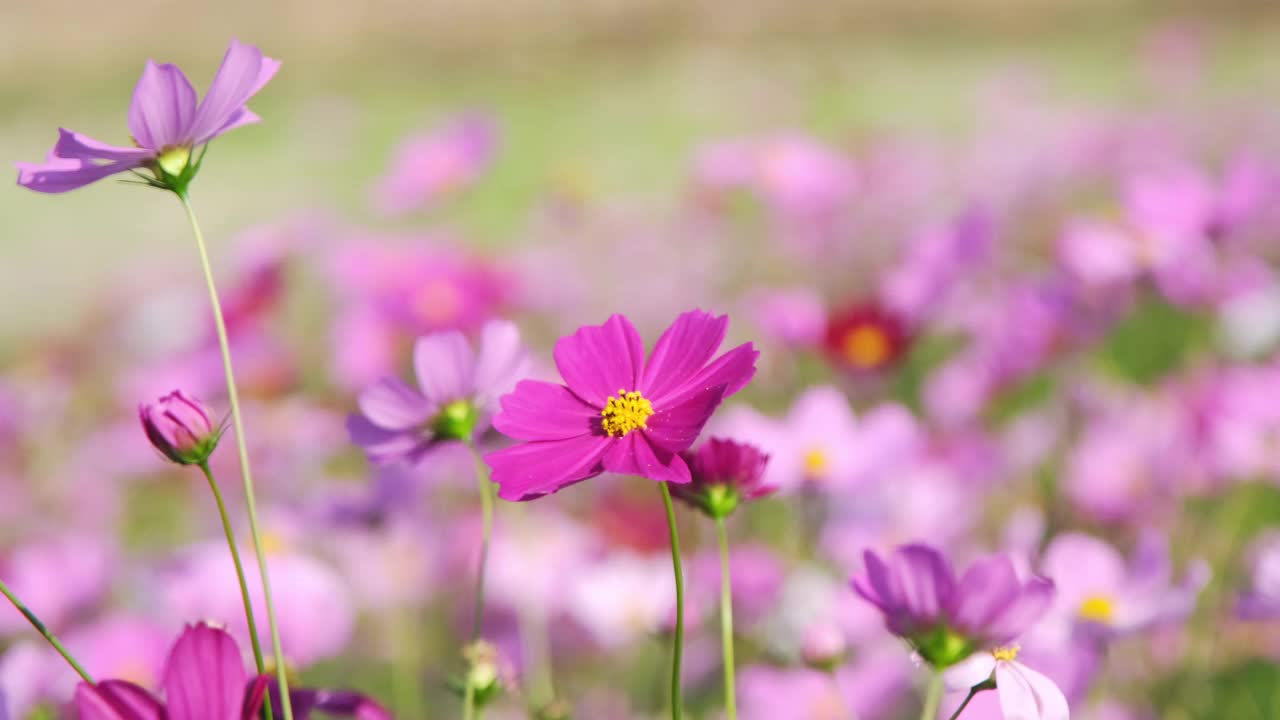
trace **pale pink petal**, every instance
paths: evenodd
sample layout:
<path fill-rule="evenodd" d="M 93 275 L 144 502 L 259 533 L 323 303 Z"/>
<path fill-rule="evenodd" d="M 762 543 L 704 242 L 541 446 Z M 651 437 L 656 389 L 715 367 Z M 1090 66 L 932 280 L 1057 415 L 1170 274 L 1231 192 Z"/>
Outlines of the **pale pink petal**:
<path fill-rule="evenodd" d="M 258 117 L 247 112 L 243 105 L 273 77 L 280 67 L 280 62 L 263 55 L 257 47 L 232 40 L 217 73 L 197 111 L 195 121 L 191 131 L 197 145 L 202 144 L 216 136 L 233 128 L 255 121 Z"/>
<path fill-rule="evenodd" d="M 455 400 L 470 399 L 475 391 L 475 380 L 476 362 L 471 346 L 465 337 L 458 330 L 430 334 L 419 339 L 414 346 L 414 366 L 418 381 L 426 399 L 437 404 L 444 404 Z"/>
<path fill-rule="evenodd" d="M 945 687 L 950 691 L 967 690 L 989 679 L 996 667 L 996 660 L 990 652 L 980 651 L 944 671 L 943 676 Z"/>
<path fill-rule="evenodd" d="M 995 671 L 997 691 L 1004 720 L 1069 720 L 1068 704 L 1061 690 L 1045 676 L 1017 662 L 1005 661 L 997 663 Z"/>
<path fill-rule="evenodd" d="M 126 161 L 140 161 L 148 159 L 154 155 L 153 151 L 144 148 L 115 146 L 96 140 L 91 137 L 60 127 L 58 140 L 53 150 L 53 155 L 62 158 L 85 160 Z"/>
<path fill-rule="evenodd" d="M 33 191 L 52 194 L 66 192 L 80 188 L 115 174 L 127 171 L 140 165 L 142 161 L 119 161 L 99 165 L 85 160 L 51 157 L 44 163 L 15 163 L 19 171 L 18 184 Z"/>
<path fill-rule="evenodd" d="M 422 426 L 438 408 L 419 393 L 405 383 L 395 378 L 386 378 L 362 392 L 357 401 L 361 411 L 370 422 L 381 427 L 393 430 L 401 430 Z"/>
<path fill-rule="evenodd" d="M 486 404 L 511 390 L 528 370 L 528 354 L 521 341 L 520 334 L 515 324 L 504 320 L 494 320 L 487 323 L 481 330 L 480 347 L 475 376 L 478 403 Z"/>
<path fill-rule="evenodd" d="M 169 147 L 189 144 L 192 139 L 190 132 L 196 113 L 196 94 L 189 81 L 179 68 L 171 64 L 158 64 L 148 61 L 136 86 L 128 114 L 128 125 L 135 141 L 144 148 L 159 151 Z"/>

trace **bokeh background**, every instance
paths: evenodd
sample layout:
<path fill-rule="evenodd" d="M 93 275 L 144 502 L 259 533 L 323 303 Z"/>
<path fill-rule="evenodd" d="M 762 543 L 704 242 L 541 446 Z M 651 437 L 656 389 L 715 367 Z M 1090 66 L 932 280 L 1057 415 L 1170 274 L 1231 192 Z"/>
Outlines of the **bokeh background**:
<path fill-rule="evenodd" d="M 1274 171 L 1280 147 L 1280 8 L 1269 2 L 977 1 L 738 2 L 411 2 L 5 2 L 0 10 L 0 158 L 40 160 L 61 125 L 122 144 L 129 93 L 147 57 L 179 64 L 202 93 L 232 36 L 285 61 L 279 76 L 250 104 L 265 120 L 215 142 L 193 193 L 225 289 L 253 298 L 251 269 L 274 268 L 262 308 L 246 299 L 256 332 L 247 340 L 251 427 L 262 428 L 259 481 L 279 542 L 306 557 L 284 582 L 342 602 L 297 614 L 315 660 L 298 670 L 310 684 L 354 684 L 411 718 L 456 715 L 445 677 L 459 669 L 458 643 L 475 520 L 465 457 L 433 473 L 423 513 L 354 529 L 331 514 L 397 482 L 372 471 L 341 429 L 360 384 L 336 356 L 371 339 L 334 330 L 347 300 L 332 277 L 344 246 L 432 247 L 483 259 L 510 293 L 484 310 L 516 318 L 545 365 L 555 336 L 618 311 L 632 312 L 650 339 L 679 308 L 703 304 L 734 313 L 732 337 L 763 342 L 767 366 L 748 400 L 779 417 L 808 386 L 840 386 L 860 414 L 902 402 L 939 446 L 980 434 L 1001 458 L 999 480 L 965 487 L 981 510 L 953 547 L 1006 548 L 1022 508 L 1038 512 L 1033 548 L 1068 530 L 1089 532 L 1125 549 L 1152 526 L 1170 539 L 1178 579 L 1206 560 L 1213 572 L 1196 607 L 1161 629 L 1110 647 L 1073 697 L 1081 718 L 1272 718 L 1280 715 L 1279 643 L 1274 622 L 1238 624 L 1229 608 L 1250 587 L 1255 538 L 1280 520 L 1277 419 L 1255 411 L 1264 469 L 1223 482 L 1129 482 L 1166 466 L 1100 450 L 1095 471 L 1159 511 L 1122 513 L 1074 502 L 1055 486 L 1079 439 L 1121 427 L 1142 439 L 1148 416 L 1186 396 L 1175 389 L 1232 367 L 1274 372 L 1278 301 L 1232 322 L 1273 332 L 1239 352 L 1222 304 L 1180 303 L 1145 287 L 1079 320 L 1093 328 L 1075 348 L 1020 375 L 960 427 L 932 414 L 921 393 L 954 350 L 955 322 L 912 327 L 913 343 L 891 368 L 852 379 L 763 316 L 757 290 L 814 287 L 832 308 L 876 294 L 877 278 L 922 226 L 950 221 L 976 196 L 995 204 L 1020 167 L 1061 161 L 1055 129 L 1082 118 L 1182 135 L 1176 145 L 1215 175 L 1236 150 L 1248 150 Z M 132 404 L 188 379 L 218 405 L 217 374 L 187 351 L 207 321 L 190 237 L 178 204 L 164 194 L 110 181 L 57 198 L 12 187 L 0 193 L 0 512 L 0 568 L 78 567 L 76 584 L 55 571 L 27 573 L 28 592 L 62 609 L 55 622 L 86 648 L 167 642 L 131 624 L 200 605 L 179 590 L 201 567 L 197 543 L 218 537 L 196 480 L 159 465 L 134 425 Z M 646 593 L 667 577 L 649 566 L 601 567 L 560 543 L 661 559 L 662 527 L 631 529 L 657 498 L 655 492 L 577 489 L 561 508 L 501 506 L 498 521 L 544 536 L 530 561 L 508 537 L 493 628 L 528 649 L 527 623 L 500 596 L 518 597 L 525 582 L 513 567 L 539 567 L 537 586 L 587 567 L 618 596 L 580 598 L 534 622 L 560 664 L 556 695 L 576 702 L 585 720 L 654 716 L 661 709 L 664 645 L 631 625 L 658 632 L 661 603 L 611 614 L 595 607 Z M 782 133 L 810 138 L 863 170 L 860 182 L 874 184 L 873 157 L 941 176 L 933 203 L 877 204 L 886 217 L 781 264 L 761 203 L 707 204 L 700 163 L 714 142 Z M 870 620 L 804 604 L 806 592 L 828 597 L 855 568 L 861 545 L 905 541 L 912 521 L 874 530 L 834 521 L 812 539 L 809 491 L 749 514 L 737 533 L 770 556 L 756 563 L 763 618 L 742 642 L 743 666 L 793 667 L 807 614 L 865 630 Z M 378 213 L 375 187 L 407 135 L 449 127 L 460 117 L 482 117 L 496 130 L 497 152 L 478 176 L 406 215 Z M 1035 205 L 1038 223 L 997 235 L 1000 283 L 1045 275 L 1053 235 L 1081 208 L 1119 215 L 1115 178 L 1102 171 Z M 67 683 L 26 645 L 21 625 L 0 624 L 0 690 L 51 716 Z M 760 718 L 845 718 L 806 677 L 761 674 L 748 684 Z M 864 717 L 911 716 L 910 668 L 896 668 L 882 679 L 852 678 L 838 694 L 878 698 L 857 708 Z M 717 717 L 714 634 L 695 636 L 691 704 L 698 717 Z M 1274 270 L 1280 223 L 1251 234 L 1251 250 Z M 918 497 L 895 499 L 898 516 L 940 505 L 925 482 Z M 103 657 L 104 668 L 133 663 L 139 679 L 153 672 L 155 650 L 131 658 Z M 812 709 L 763 710 L 770 695 L 816 698 Z M 1280 405 L 1280 383 L 1268 379 L 1236 391 Z M 712 548 L 690 514 L 690 554 Z M 222 449 L 224 485 L 235 486 L 229 446 Z M 851 492 L 822 504 L 855 507 L 863 491 Z M 522 717 L 515 698 L 494 716 Z M 853 654 L 870 665 L 882 645 Z M 944 460 L 967 473 L 971 458 Z"/>

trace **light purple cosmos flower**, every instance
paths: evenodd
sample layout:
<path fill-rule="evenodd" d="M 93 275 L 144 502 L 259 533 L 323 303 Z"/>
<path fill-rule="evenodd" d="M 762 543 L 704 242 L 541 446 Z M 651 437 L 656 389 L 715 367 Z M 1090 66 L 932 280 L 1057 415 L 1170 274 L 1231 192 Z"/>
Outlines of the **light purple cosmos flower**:
<path fill-rule="evenodd" d="M 260 118 L 244 105 L 277 73 L 281 62 L 265 56 L 256 47 L 233 40 L 203 101 L 197 104 L 195 91 L 182 71 L 174 65 L 148 61 L 134 92 L 128 115 L 128 126 L 136 147 L 114 146 L 66 129 L 59 129 L 59 139 L 44 163 L 18 163 L 20 185 L 42 193 L 62 193 L 79 188 L 111 175 L 139 168 L 147 168 L 168 176 L 180 176 L 192 166 L 192 151 L 216 137 L 240 126 L 258 122 Z"/>
<path fill-rule="evenodd" d="M 1252 562 L 1251 575 L 1251 590 L 1238 599 L 1237 614 L 1247 620 L 1268 620 L 1280 618 L 1280 531 L 1273 530 L 1262 534 L 1254 542 L 1249 553 Z"/>
<path fill-rule="evenodd" d="M 1051 613 L 1052 618 L 1059 621 L 1084 623 L 1110 636 L 1129 634 L 1165 621 L 1184 619 L 1194 610 L 1199 591 L 1208 580 L 1209 568 L 1202 563 L 1194 564 L 1182 586 L 1173 585 L 1167 543 L 1162 535 L 1152 531 L 1142 534 L 1130 562 L 1105 541 L 1080 533 L 1068 533 L 1057 536 L 1045 550 L 1042 571 L 1053 580 L 1058 590 Z"/>
<path fill-rule="evenodd" d="M 1051 679 L 1016 660 L 1019 648 L 1013 645 L 974 655 L 946 671 L 944 678 L 947 687 L 954 690 L 966 690 L 994 678 L 1000 708 L 1006 720 L 1069 720 L 1068 702 L 1062 691 Z"/>
<path fill-rule="evenodd" d="M 1006 643 L 1017 637 L 1039 619 L 1049 607 L 1054 595 L 1053 582 L 1037 577 L 1024 582 L 1019 578 L 1012 562 L 1005 555 L 995 555 L 976 561 L 958 579 L 947 559 L 937 549 L 921 544 L 900 546 L 884 560 L 869 550 L 864 555 L 866 570 L 864 575 L 853 579 L 852 584 L 855 591 L 882 612 L 889 631 L 909 641 L 924 660 L 938 667 L 953 665 L 977 650 Z"/>
<path fill-rule="evenodd" d="M 419 462 L 442 442 L 470 440 L 475 432 L 485 429 L 501 395 L 511 390 L 517 379 L 527 371 L 528 359 L 516 326 L 506 321 L 491 321 L 482 328 L 479 353 L 475 353 L 464 335 L 457 331 L 436 333 L 419 339 L 414 348 L 414 366 L 419 387 L 414 388 L 395 378 L 387 378 L 361 393 L 358 403 L 362 414 L 350 417 L 348 428 L 354 441 L 365 449 L 371 459 L 381 463 L 401 461 Z"/>
<path fill-rule="evenodd" d="M 510 500 L 529 500 L 607 471 L 642 476 L 661 482 L 690 483 L 690 469 L 678 453 L 691 446 L 720 402 L 746 385 L 754 375 L 757 353 L 749 342 L 714 358 L 725 337 L 729 318 L 693 310 L 681 315 L 660 337 L 646 361 L 643 342 L 629 319 L 616 314 L 601 326 L 587 326 L 558 341 L 553 356 L 566 385 L 524 379 L 501 401 L 502 409 L 494 418 L 495 428 L 522 443 L 486 456 L 501 497 Z"/>
<path fill-rule="evenodd" d="M 374 194 L 374 204 L 380 212 L 389 215 L 403 214 L 429 204 L 442 195 L 470 185 L 490 166 L 496 153 L 499 133 L 491 119 L 478 115 L 467 115 L 452 121 L 442 128 L 408 137 L 397 149 L 387 174 L 377 182 Z"/>

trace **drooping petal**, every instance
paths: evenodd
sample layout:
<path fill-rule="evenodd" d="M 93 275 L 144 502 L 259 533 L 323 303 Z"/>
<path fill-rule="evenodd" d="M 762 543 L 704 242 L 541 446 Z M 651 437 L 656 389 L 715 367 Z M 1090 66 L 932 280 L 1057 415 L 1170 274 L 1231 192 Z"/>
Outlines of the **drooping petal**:
<path fill-rule="evenodd" d="M 81 682 L 75 690 L 74 703 L 80 720 L 162 720 L 165 716 L 164 710 L 160 703 L 143 688 L 128 682 L 112 680 L 99 682 L 96 686 Z"/>
<path fill-rule="evenodd" d="M 554 360 L 568 388 L 584 400 L 597 407 L 604 407 L 608 398 L 620 390 L 631 391 L 637 388 L 643 371 L 644 353 L 643 342 L 631 322 L 623 315 L 612 315 L 602 326 L 583 326 L 572 335 L 559 339 L 554 350 Z"/>
<path fill-rule="evenodd" d="M 53 149 L 52 154 L 60 158 L 87 160 L 122 161 L 141 161 L 153 156 L 154 152 L 146 148 L 115 146 L 64 128 L 59 128 L 59 138 Z"/>
<path fill-rule="evenodd" d="M 698 310 L 681 314 L 658 340 L 647 362 L 639 389 L 649 397 L 664 397 L 674 388 L 693 376 L 709 362 L 724 339 L 728 324 L 728 316 L 717 316 Z"/>
<path fill-rule="evenodd" d="M 509 321 L 495 320 L 487 323 L 481 330 L 480 348 L 475 373 L 475 384 L 477 392 L 477 401 L 486 405 L 512 389 L 521 376 L 526 375 L 528 364 L 528 354 L 521 341 L 518 328 Z"/>
<path fill-rule="evenodd" d="M 724 390 L 723 386 L 717 386 L 686 396 L 674 405 L 665 404 L 656 406 L 654 414 L 647 419 L 647 427 L 643 432 L 656 446 L 671 452 L 680 452 L 688 448 L 695 442 L 709 418 L 722 401 Z"/>
<path fill-rule="evenodd" d="M 728 397 L 739 391 L 751 380 L 755 373 L 755 362 L 759 354 L 749 342 L 727 351 L 691 377 L 672 387 L 663 395 L 654 395 L 648 398 L 657 406 L 680 401 L 689 394 L 719 386 L 724 386 L 723 397 Z"/>
<path fill-rule="evenodd" d="M 1015 569 L 1007 556 L 997 555 L 981 559 L 972 564 L 960 580 L 948 614 L 957 629 L 969 635 L 985 637 L 989 626 L 1009 605 L 1015 601 L 1021 588 Z M 996 643 L 1008 638 L 993 639 Z"/>
<path fill-rule="evenodd" d="M 374 424 L 362 415 L 352 415 L 347 418 L 346 427 L 352 442 L 364 449 L 370 460 L 376 463 L 389 463 L 411 459 L 424 448 L 430 439 L 416 432 L 387 429 Z"/>
<path fill-rule="evenodd" d="M 619 474 L 634 475 L 661 482 L 683 484 L 691 482 L 690 470 L 684 460 L 676 453 L 666 449 L 653 447 L 641 432 L 632 432 L 627 435 L 614 441 L 603 459 L 603 465 L 606 470 Z"/>
<path fill-rule="evenodd" d="M 239 648 L 228 633 L 205 624 L 187 627 L 175 644 L 167 660 L 163 681 L 169 720 L 233 720 L 241 716 L 247 678 Z"/>
<path fill-rule="evenodd" d="M 1015 661 L 998 662 L 995 671 L 999 701 L 1005 720 L 1069 720 L 1069 711 L 1067 701 L 1061 690 L 1045 676 Z"/>
<path fill-rule="evenodd" d="M 170 64 L 158 64 L 153 61 L 148 61 L 136 86 L 128 114 L 128 125 L 135 141 L 143 147 L 155 151 L 190 143 L 192 124 L 196 116 L 196 94 L 186 76 L 177 66 Z"/>
<path fill-rule="evenodd" d="M 392 430 L 402 430 L 419 427 L 428 420 L 436 410 L 436 406 L 404 382 L 394 378 L 386 378 L 362 392 L 358 398 L 358 406 L 365 417 L 372 423 L 380 427 Z"/>
<path fill-rule="evenodd" d="M 414 366 L 418 381 L 426 399 L 437 404 L 442 404 L 455 400 L 470 398 L 474 394 L 476 365 L 472 348 L 464 336 L 458 330 L 432 334 L 418 339 L 414 348 Z"/>
<path fill-rule="evenodd" d="M 86 160 L 62 158 L 58 158 L 51 155 L 45 163 L 15 163 L 19 171 L 18 184 L 33 191 L 52 194 L 68 192 L 85 186 L 114 174 L 125 172 L 140 165 L 142 161 L 120 161 L 98 164 Z"/>
<path fill-rule="evenodd" d="M 504 434 L 515 439 L 529 441 L 560 440 L 600 431 L 600 410 L 588 405 L 562 385 L 532 380 L 521 380 L 513 392 L 501 397 L 501 411 L 493 418 L 493 426 Z"/>
<path fill-rule="evenodd" d="M 605 436 L 583 435 L 573 438 L 544 442 L 525 443 L 489 454 L 484 458 L 492 469 L 491 480 L 499 485 L 499 498 L 512 501 L 528 500 L 557 491 L 566 486 L 599 474 L 604 471 L 601 461 L 613 440 Z"/>
<path fill-rule="evenodd" d="M 233 39 L 218 71 L 197 111 L 191 134 L 196 145 L 203 144 L 214 137 L 231 129 L 258 120 L 245 107 L 245 103 L 273 77 L 280 67 L 280 62 L 263 55 L 257 47 L 241 43 Z"/>
<path fill-rule="evenodd" d="M 883 612 L 887 613 L 898 603 L 899 599 L 896 595 L 888 575 L 888 566 L 874 553 L 867 549 L 864 554 L 865 575 L 852 577 L 851 584 L 855 592 Z"/>
<path fill-rule="evenodd" d="M 290 689 L 290 699 L 295 720 L 307 720 L 314 711 L 330 716 L 349 717 L 358 720 L 393 720 L 391 713 L 371 698 L 360 693 L 349 691 L 321 690 L 310 689 L 296 690 Z M 278 691 L 273 684 L 271 695 L 276 716 L 280 718 L 282 711 Z"/>

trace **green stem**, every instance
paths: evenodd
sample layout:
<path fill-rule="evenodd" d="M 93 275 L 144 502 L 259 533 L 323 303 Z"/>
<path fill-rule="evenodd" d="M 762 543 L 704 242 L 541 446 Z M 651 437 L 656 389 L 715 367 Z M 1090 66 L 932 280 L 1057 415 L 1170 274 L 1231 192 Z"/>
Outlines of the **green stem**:
<path fill-rule="evenodd" d="M 943 683 L 941 673 L 934 673 L 931 677 L 926 693 L 922 710 L 919 720 L 936 720 L 943 690 Z"/>
<path fill-rule="evenodd" d="M 726 716 L 728 720 L 736 720 L 735 664 L 734 649 L 734 627 L 732 609 L 731 575 L 728 537 L 724 517 L 716 516 L 715 521 L 719 545 L 721 568 L 721 588 L 720 611 L 724 676 L 724 688 Z"/>
<path fill-rule="evenodd" d="M 675 588 L 675 627 L 672 654 L 670 693 L 671 720 L 682 720 L 681 675 L 682 654 L 684 634 L 684 615 L 683 576 L 678 533 L 671 495 L 666 483 L 660 483 L 669 529 Z"/>
<path fill-rule="evenodd" d="M 245 433 L 238 398 L 227 332 L 204 239 L 188 196 L 184 193 L 178 193 L 194 235 L 203 272 L 209 295 L 223 366 L 244 487 L 246 508 L 251 536 L 259 566 L 268 621 L 270 626 L 274 654 L 276 661 L 276 677 L 285 720 L 293 720 L 293 715 L 283 650 L 273 604 L 265 550 L 261 540 L 257 517 L 256 504 Z"/>
<path fill-rule="evenodd" d="M 3 581 L 0 581 L 0 591 L 9 601 L 45 639 L 66 661 L 87 684 L 94 685 L 94 681 L 88 673 L 75 659 L 57 638 L 32 611 L 23 604 Z"/>
<path fill-rule="evenodd" d="M 215 499 L 241 591 L 256 667 L 259 674 L 266 673 L 265 663 L 256 629 L 256 624 L 247 582 L 233 530 L 222 495 L 207 461 L 199 464 L 207 480 Z"/>
<path fill-rule="evenodd" d="M 485 579 L 493 521 L 494 505 L 491 484 L 487 467 L 473 443 L 467 442 L 468 447 L 472 454 L 475 462 L 475 472 L 481 501 L 482 533 L 476 581 L 471 638 L 473 642 L 480 639 L 483 619 L 485 592 Z"/>
<path fill-rule="evenodd" d="M 475 688 L 470 677 L 468 676 L 465 687 L 463 705 L 463 720 L 475 720 L 476 716 L 475 697 Z"/>
<path fill-rule="evenodd" d="M 994 689 L 995 683 L 990 679 L 972 687 L 963 701 L 948 720 L 957 720 L 970 702 L 977 694 L 985 690 Z"/>

